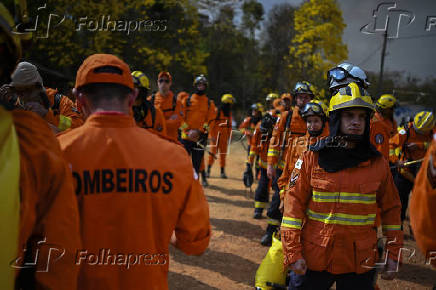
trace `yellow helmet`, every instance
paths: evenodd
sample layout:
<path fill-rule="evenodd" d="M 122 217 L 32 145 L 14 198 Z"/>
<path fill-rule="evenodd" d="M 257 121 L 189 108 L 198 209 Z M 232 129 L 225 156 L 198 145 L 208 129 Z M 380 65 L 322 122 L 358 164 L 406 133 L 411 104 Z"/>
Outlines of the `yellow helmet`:
<path fill-rule="evenodd" d="M 339 89 L 337 94 L 333 96 L 330 101 L 329 112 L 331 112 L 342 109 L 349 108 L 363 108 L 368 109 L 372 111 L 374 110 L 374 105 L 371 97 L 367 94 L 366 90 L 361 87 L 359 87 L 356 83 L 352 82 L 345 87 Z"/>
<path fill-rule="evenodd" d="M 222 104 L 223 103 L 234 104 L 235 102 L 235 100 L 232 94 L 224 94 L 221 99 Z"/>
<path fill-rule="evenodd" d="M 436 120 L 434 115 L 433 112 L 427 111 L 421 111 L 415 115 L 413 123 L 414 129 L 420 133 L 424 134 L 428 132 L 433 129 L 436 123 Z"/>
<path fill-rule="evenodd" d="M 317 100 L 312 100 L 306 104 L 300 112 L 301 117 L 305 120 L 310 116 L 317 116 L 321 117 L 322 120 L 325 120 L 328 116 L 328 109 L 326 105 L 322 102 Z"/>
<path fill-rule="evenodd" d="M 275 93 L 269 93 L 266 98 L 266 101 L 272 101 L 279 98 L 279 95 Z"/>
<path fill-rule="evenodd" d="M 376 107 L 380 109 L 387 109 L 395 107 L 396 103 L 397 105 L 397 101 L 396 99 L 393 95 L 389 94 L 384 94 L 377 100 L 376 105 Z"/>
<path fill-rule="evenodd" d="M 145 88 L 149 90 L 150 88 L 150 83 L 148 77 L 141 71 L 133 71 L 131 74 L 133 78 L 133 80 L 135 87 L 141 87 Z"/>
<path fill-rule="evenodd" d="M 316 104 L 320 105 L 325 115 L 328 117 L 329 109 L 327 105 L 323 101 L 319 100 L 312 100 L 309 102 L 313 103 L 317 103 Z"/>

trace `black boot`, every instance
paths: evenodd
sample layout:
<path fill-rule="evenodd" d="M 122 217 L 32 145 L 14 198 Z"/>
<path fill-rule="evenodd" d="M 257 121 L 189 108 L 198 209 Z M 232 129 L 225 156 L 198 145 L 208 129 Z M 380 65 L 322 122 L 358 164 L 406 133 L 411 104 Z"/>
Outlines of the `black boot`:
<path fill-rule="evenodd" d="M 209 164 L 206 172 L 206 177 L 209 178 L 210 178 L 211 167 Z"/>
<path fill-rule="evenodd" d="M 223 166 L 221 169 L 221 173 L 220 177 L 223 179 L 227 179 L 227 177 L 225 173 Z"/>
<path fill-rule="evenodd" d="M 256 219 L 260 219 L 262 218 L 262 214 L 263 210 L 262 208 L 255 208 L 254 213 L 254 214 L 253 218 Z"/>
<path fill-rule="evenodd" d="M 278 231 L 277 230 L 277 226 L 268 224 L 265 235 L 261 238 L 261 242 L 260 242 L 262 246 L 265 246 L 270 247 L 272 244 L 272 239 L 274 232 Z"/>
<path fill-rule="evenodd" d="M 202 182 L 202 186 L 204 187 L 208 187 L 209 185 L 207 181 L 206 174 L 207 173 L 203 170 L 204 171 L 201 171 Z"/>

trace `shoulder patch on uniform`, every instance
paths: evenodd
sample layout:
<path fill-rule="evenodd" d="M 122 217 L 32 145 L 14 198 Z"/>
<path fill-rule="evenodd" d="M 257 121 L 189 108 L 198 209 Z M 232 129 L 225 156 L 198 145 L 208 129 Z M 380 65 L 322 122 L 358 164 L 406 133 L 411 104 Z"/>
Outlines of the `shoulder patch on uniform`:
<path fill-rule="evenodd" d="M 298 159 L 295 164 L 294 168 L 299 169 L 301 169 L 302 163 L 303 165 L 303 160 L 299 159 Z"/>
<path fill-rule="evenodd" d="M 291 175 L 291 177 L 289 181 L 289 188 L 295 186 L 296 183 L 298 179 L 300 174 L 299 170 L 294 169 Z"/>
<path fill-rule="evenodd" d="M 376 134 L 375 137 L 375 143 L 378 144 L 382 144 L 384 142 L 384 138 L 383 134 Z"/>
<path fill-rule="evenodd" d="M 404 135 L 407 133 L 405 129 L 401 129 L 400 131 L 399 129 L 399 134 Z"/>

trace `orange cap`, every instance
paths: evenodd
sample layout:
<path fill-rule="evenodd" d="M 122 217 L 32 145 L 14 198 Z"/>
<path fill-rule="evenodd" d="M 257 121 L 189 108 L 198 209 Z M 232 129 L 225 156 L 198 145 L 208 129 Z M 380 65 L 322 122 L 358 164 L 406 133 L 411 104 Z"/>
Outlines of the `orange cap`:
<path fill-rule="evenodd" d="M 93 54 L 84 60 L 77 73 L 76 78 L 76 82 L 75 87 L 78 88 L 84 85 L 94 83 L 114 83 L 122 85 L 128 87 L 133 90 L 134 88 L 133 79 L 131 75 L 130 69 L 128 65 L 120 59 L 114 55 L 108 54 Z M 120 73 L 112 72 L 108 72 L 103 70 L 99 72 L 98 69 L 102 67 L 114 67 L 119 69 Z"/>
<path fill-rule="evenodd" d="M 166 71 L 163 71 L 158 74 L 158 79 L 160 79 L 162 77 L 166 77 L 171 81 L 172 81 L 172 77 L 170 73 Z"/>

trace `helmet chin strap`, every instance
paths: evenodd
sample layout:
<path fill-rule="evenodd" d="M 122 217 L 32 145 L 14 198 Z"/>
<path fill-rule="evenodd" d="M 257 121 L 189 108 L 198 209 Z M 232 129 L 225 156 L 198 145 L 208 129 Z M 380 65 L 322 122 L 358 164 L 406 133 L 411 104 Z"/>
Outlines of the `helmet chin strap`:
<path fill-rule="evenodd" d="M 352 142 L 359 142 L 363 140 L 364 135 L 362 134 L 363 135 L 353 134 L 344 134 L 346 135 L 342 135 L 344 139 L 344 140 Z"/>

